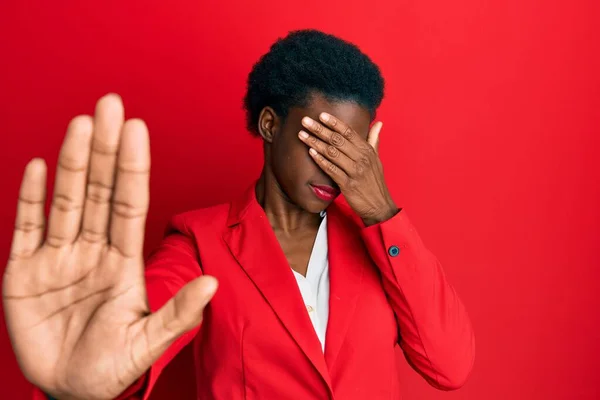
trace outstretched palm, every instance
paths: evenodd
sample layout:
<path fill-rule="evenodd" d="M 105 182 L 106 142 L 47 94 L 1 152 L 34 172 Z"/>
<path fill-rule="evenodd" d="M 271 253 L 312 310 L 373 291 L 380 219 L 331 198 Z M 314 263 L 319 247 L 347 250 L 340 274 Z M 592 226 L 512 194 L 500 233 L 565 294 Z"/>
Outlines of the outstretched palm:
<path fill-rule="evenodd" d="M 215 278 L 201 277 L 191 282 L 157 312 L 150 315 L 145 290 L 142 253 L 146 215 L 148 210 L 150 157 L 148 133 L 145 124 L 139 120 L 124 121 L 123 107 L 119 96 L 109 94 L 98 102 L 95 117 L 83 116 L 72 119 L 60 152 L 53 199 L 47 227 L 45 223 L 44 206 L 46 195 L 46 167 L 42 160 L 36 159 L 27 164 L 20 192 L 16 224 L 10 256 L 3 281 L 3 298 L 8 332 L 21 369 L 32 383 L 57 397 L 92 399 L 114 398 L 144 373 L 176 337 L 200 323 L 203 309 L 216 290 Z"/>

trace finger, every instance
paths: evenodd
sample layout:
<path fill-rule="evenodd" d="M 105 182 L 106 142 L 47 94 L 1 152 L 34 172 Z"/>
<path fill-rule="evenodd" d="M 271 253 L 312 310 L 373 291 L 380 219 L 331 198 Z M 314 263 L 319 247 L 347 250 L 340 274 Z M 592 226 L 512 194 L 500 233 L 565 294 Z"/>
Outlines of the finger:
<path fill-rule="evenodd" d="M 33 159 L 26 166 L 20 190 L 15 227 L 10 254 L 10 259 L 26 258 L 32 255 L 42 244 L 45 224 L 44 206 L 46 197 L 46 184 L 47 170 L 45 162 L 41 159 Z"/>
<path fill-rule="evenodd" d="M 145 224 L 149 203 L 149 187 L 150 153 L 148 131 L 144 122 L 137 119 L 131 119 L 124 124 L 117 162 L 117 172 L 110 225 L 110 244 L 125 257 L 136 257 L 142 255 L 145 230 Z"/>
<path fill-rule="evenodd" d="M 383 123 L 379 121 L 379 122 L 375 123 L 371 129 L 367 137 L 367 142 L 374 148 L 376 152 L 378 151 L 380 134 L 383 124 Z"/>
<path fill-rule="evenodd" d="M 144 329 L 138 329 L 138 334 L 133 339 L 132 356 L 140 370 L 140 374 L 146 371 L 179 336 L 199 325 L 202 321 L 203 311 L 217 290 L 218 284 L 217 280 L 210 276 L 203 276 L 193 280 L 186 285 L 158 311 L 141 320 L 139 324 L 145 324 Z"/>
<path fill-rule="evenodd" d="M 95 243 L 103 243 L 107 241 L 110 216 L 110 202 L 114 187 L 116 161 L 120 137 L 124 121 L 124 111 L 121 99 L 118 95 L 110 94 L 100 99 L 96 106 L 89 175 L 88 179 L 81 236 L 83 240 Z"/>
<path fill-rule="evenodd" d="M 76 238 L 80 229 L 90 153 L 93 124 L 92 118 L 88 116 L 80 116 L 73 119 L 70 124 L 59 155 L 52 205 L 50 211 L 46 244 L 53 247 L 59 247 L 73 242 Z"/>
<path fill-rule="evenodd" d="M 352 174 L 355 163 L 348 156 L 341 152 L 338 148 L 319 139 L 315 136 L 311 135 L 304 131 L 300 131 L 298 136 L 309 148 L 313 148 L 319 153 L 325 156 L 330 161 L 342 169 L 348 175 Z"/>
<path fill-rule="evenodd" d="M 325 142 L 337 148 L 353 160 L 358 156 L 358 152 L 355 146 L 351 143 L 339 132 L 331 130 L 323 124 L 308 117 L 304 117 L 302 120 L 302 125 L 311 133 Z"/>
<path fill-rule="evenodd" d="M 340 168 L 338 166 L 331 162 L 321 154 L 314 149 L 310 147 L 309 153 L 320 168 L 332 178 L 338 185 L 338 186 L 342 187 L 348 179 L 348 175 Z"/>
<path fill-rule="evenodd" d="M 332 131 L 336 132 L 342 135 L 345 140 L 356 145 L 364 140 L 347 124 L 335 117 L 330 114 L 324 112 L 319 115 L 320 121 L 327 127 Z"/>

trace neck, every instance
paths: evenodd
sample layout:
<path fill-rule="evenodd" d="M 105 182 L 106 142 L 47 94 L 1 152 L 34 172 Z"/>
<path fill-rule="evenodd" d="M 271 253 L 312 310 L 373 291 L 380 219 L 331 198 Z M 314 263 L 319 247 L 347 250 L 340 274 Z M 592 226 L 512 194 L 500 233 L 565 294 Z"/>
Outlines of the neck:
<path fill-rule="evenodd" d="M 266 162 L 256 186 L 256 197 L 258 202 L 264 210 L 274 231 L 287 234 L 302 233 L 310 229 L 317 229 L 320 223 L 320 218 L 319 214 L 310 213 L 297 206 L 283 191 L 271 169 Z"/>

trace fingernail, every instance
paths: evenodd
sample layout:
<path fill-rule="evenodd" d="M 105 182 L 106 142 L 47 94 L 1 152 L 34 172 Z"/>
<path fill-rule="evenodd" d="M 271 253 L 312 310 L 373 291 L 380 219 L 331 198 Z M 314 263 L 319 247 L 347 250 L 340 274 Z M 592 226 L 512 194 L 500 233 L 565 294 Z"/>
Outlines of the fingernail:
<path fill-rule="evenodd" d="M 327 113 L 324 112 L 320 114 L 320 118 L 324 121 L 327 122 L 331 116 Z"/>
<path fill-rule="evenodd" d="M 302 121 L 304 124 L 309 125 L 312 123 L 312 119 L 308 117 L 304 117 Z"/>
<path fill-rule="evenodd" d="M 318 155 L 317 154 L 317 151 L 315 149 L 311 148 L 310 147 L 309 153 L 314 156 Z"/>
<path fill-rule="evenodd" d="M 299 134 L 300 138 L 305 139 L 309 137 L 308 133 L 307 133 L 304 131 L 300 131 Z"/>

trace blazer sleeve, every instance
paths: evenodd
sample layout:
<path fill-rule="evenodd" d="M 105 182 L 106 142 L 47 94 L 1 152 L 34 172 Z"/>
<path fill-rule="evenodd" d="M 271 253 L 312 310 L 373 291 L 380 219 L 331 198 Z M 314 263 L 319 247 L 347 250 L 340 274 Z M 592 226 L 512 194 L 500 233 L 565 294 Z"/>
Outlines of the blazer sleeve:
<path fill-rule="evenodd" d="M 193 235 L 189 232 L 182 215 L 177 215 L 171 219 L 167 227 L 165 236 L 159 246 L 149 257 L 146 263 L 145 274 L 147 294 L 150 309 L 153 313 L 158 310 L 186 284 L 202 274 L 197 252 L 197 248 L 193 239 Z M 151 391 L 163 369 L 199 332 L 199 326 L 177 338 L 171 345 L 146 373 L 119 396 L 117 400 L 145 400 L 149 398 Z M 34 400 L 46 400 L 50 398 L 36 388 L 33 395 Z"/>
<path fill-rule="evenodd" d="M 464 306 L 453 288 L 446 279 L 439 261 L 424 245 L 403 209 L 389 220 L 362 229 L 361 236 L 373 261 L 380 270 L 384 290 L 396 316 L 400 334 L 400 345 L 410 365 L 434 387 L 444 390 L 457 389 L 463 385 L 471 371 L 474 360 L 475 345 L 472 327 Z"/>

